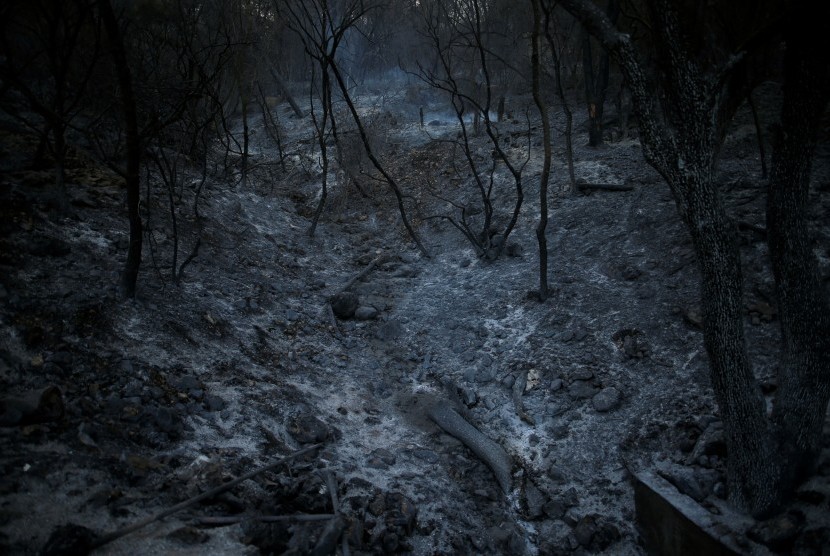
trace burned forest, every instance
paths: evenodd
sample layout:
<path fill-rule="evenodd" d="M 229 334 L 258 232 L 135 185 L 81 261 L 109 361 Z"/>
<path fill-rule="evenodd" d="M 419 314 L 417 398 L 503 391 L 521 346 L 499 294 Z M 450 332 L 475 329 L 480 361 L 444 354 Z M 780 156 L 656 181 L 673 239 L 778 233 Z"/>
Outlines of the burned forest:
<path fill-rule="evenodd" d="M 0 555 L 220 554 L 449 554 L 568 555 L 827 554 L 830 538 L 830 63 L 830 7 L 779 0 L 8 0 L 0 5 Z"/>

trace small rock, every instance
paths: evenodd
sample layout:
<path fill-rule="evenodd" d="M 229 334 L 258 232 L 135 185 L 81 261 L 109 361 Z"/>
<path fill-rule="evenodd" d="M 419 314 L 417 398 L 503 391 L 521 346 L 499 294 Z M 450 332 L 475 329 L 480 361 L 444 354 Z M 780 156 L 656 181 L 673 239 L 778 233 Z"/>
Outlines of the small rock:
<path fill-rule="evenodd" d="M 704 320 L 702 314 L 702 312 L 700 308 L 696 306 L 691 306 L 683 311 L 683 317 L 686 322 L 692 326 L 698 329 L 703 329 Z"/>
<path fill-rule="evenodd" d="M 579 544 L 592 552 L 601 552 L 620 539 L 621 535 L 617 527 L 606 520 L 597 514 L 590 514 L 581 518 L 574 528 L 573 533 Z"/>
<path fill-rule="evenodd" d="M 202 386 L 198 379 L 194 376 L 190 375 L 185 375 L 171 381 L 173 385 L 179 392 L 188 392 L 192 390 L 196 390 L 201 388 Z"/>
<path fill-rule="evenodd" d="M 440 461 L 438 454 L 431 450 L 423 449 L 417 449 L 412 452 L 415 457 L 430 464 L 434 464 Z"/>
<path fill-rule="evenodd" d="M 379 311 L 375 307 L 369 306 L 361 306 L 356 309 L 354 313 L 354 317 L 359 320 L 373 320 L 377 318 Z"/>
<path fill-rule="evenodd" d="M 413 267 L 406 265 L 402 265 L 393 275 L 393 277 L 406 278 L 410 278 L 418 276 L 419 273 L 417 269 Z"/>
<path fill-rule="evenodd" d="M 615 387 L 606 387 L 592 397 L 592 403 L 595 410 L 599 412 L 606 412 L 617 408 L 620 404 L 621 394 Z"/>
<path fill-rule="evenodd" d="M 322 442 L 328 438 L 331 432 L 329 426 L 324 423 L 314 415 L 308 414 L 302 414 L 292 417 L 289 421 L 286 428 L 296 441 L 302 444 L 306 444 Z"/>
<path fill-rule="evenodd" d="M 575 537 L 580 545 L 586 548 L 590 546 L 592 541 L 598 530 L 596 523 L 596 517 L 593 515 L 587 515 L 578 521 L 573 531 Z"/>
<path fill-rule="evenodd" d="M 532 482 L 528 480 L 525 486 L 525 502 L 527 510 L 526 518 L 532 520 L 542 517 L 546 503 L 546 497 Z"/>
<path fill-rule="evenodd" d="M 589 368 L 580 368 L 574 372 L 571 376 L 572 380 L 580 380 L 584 381 L 587 380 L 591 380 L 594 376 L 593 371 Z"/>
<path fill-rule="evenodd" d="M 475 391 L 468 387 L 462 387 L 458 390 L 462 401 L 467 407 L 472 407 L 477 403 L 478 397 Z"/>
<path fill-rule="evenodd" d="M 221 411 L 225 408 L 226 404 L 224 400 L 218 396 L 214 395 L 207 395 L 204 400 L 204 404 L 207 410 L 212 412 Z"/>
<path fill-rule="evenodd" d="M 562 518 L 567 508 L 566 507 L 561 500 L 549 500 L 543 507 L 544 514 L 553 519 L 558 519 Z"/>
<path fill-rule="evenodd" d="M 622 269 L 621 274 L 624 279 L 628 281 L 632 281 L 637 279 L 641 275 L 641 271 L 635 267 L 630 265 L 627 265 Z"/>
<path fill-rule="evenodd" d="M 351 318 L 355 313 L 359 306 L 359 299 L 357 295 L 351 292 L 343 292 L 333 296 L 330 302 L 334 313 L 338 318 L 345 319 Z"/>
<path fill-rule="evenodd" d="M 370 453 L 367 465 L 370 467 L 378 469 L 386 469 L 390 466 L 396 464 L 396 456 L 390 451 L 383 448 L 375 449 Z"/>
<path fill-rule="evenodd" d="M 568 394 L 572 399 L 577 400 L 591 398 L 597 393 L 597 389 L 588 381 L 583 381 L 577 380 L 571 384 L 568 390 Z"/>
<path fill-rule="evenodd" d="M 507 255 L 511 257 L 521 257 L 524 252 L 524 248 L 521 244 L 512 242 L 507 245 L 506 250 Z"/>

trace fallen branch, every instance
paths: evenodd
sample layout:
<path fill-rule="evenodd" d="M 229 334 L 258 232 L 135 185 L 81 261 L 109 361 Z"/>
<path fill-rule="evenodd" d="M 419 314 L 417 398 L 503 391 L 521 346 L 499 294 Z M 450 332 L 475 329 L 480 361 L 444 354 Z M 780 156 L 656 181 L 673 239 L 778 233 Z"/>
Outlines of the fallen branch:
<path fill-rule="evenodd" d="M 510 491 L 512 479 L 512 461 L 510 457 L 502 447 L 479 431 L 445 403 L 439 402 L 430 407 L 427 413 L 429 417 L 442 429 L 459 440 L 469 448 L 483 461 L 491 468 L 497 481 L 505 494 Z"/>
<path fill-rule="evenodd" d="M 321 535 L 321 539 L 317 546 L 323 541 L 329 528 L 334 528 L 339 527 L 339 532 L 342 534 L 345 524 L 341 516 L 339 502 L 337 492 L 337 482 L 333 473 L 327 469 L 324 474 L 326 485 L 330 494 L 333 510 L 335 514 L 326 531 Z M 343 535 L 341 546 L 343 556 L 350 556 L 348 539 Z M 333 542 L 336 543 L 336 537 Z"/>
<path fill-rule="evenodd" d="M 387 252 L 382 252 L 369 262 L 365 268 L 352 278 L 343 286 L 328 296 L 329 300 L 342 293 L 348 290 L 357 282 L 366 276 L 379 264 L 385 260 L 387 256 Z"/>
<path fill-rule="evenodd" d="M 524 409 L 522 397 L 527 385 L 528 371 L 525 370 L 521 372 L 514 382 L 512 389 L 512 397 L 517 414 L 522 420 L 532 426 L 536 425 L 535 421 Z"/>
<path fill-rule="evenodd" d="M 323 444 L 314 444 L 284 457 L 273 463 L 254 470 L 237 478 L 173 506 L 158 513 L 114 532 L 98 535 L 88 529 L 71 524 L 63 527 L 54 532 L 43 549 L 42 554 L 86 554 L 111 542 L 138 530 L 152 523 L 183 510 L 200 502 L 214 497 L 253 477 L 276 468 L 298 457 L 309 453 L 320 448 Z"/>
<path fill-rule="evenodd" d="M 235 524 L 247 521 L 253 521 L 267 523 L 292 521 L 305 522 L 325 521 L 334 518 L 335 514 L 296 514 L 292 515 L 269 515 L 255 516 L 251 515 L 229 516 L 193 516 L 190 519 L 201 525 L 219 526 Z"/>
<path fill-rule="evenodd" d="M 578 187 L 580 191 L 600 190 L 609 191 L 631 191 L 635 188 L 633 186 L 624 184 L 612 184 L 590 183 L 579 183 Z"/>

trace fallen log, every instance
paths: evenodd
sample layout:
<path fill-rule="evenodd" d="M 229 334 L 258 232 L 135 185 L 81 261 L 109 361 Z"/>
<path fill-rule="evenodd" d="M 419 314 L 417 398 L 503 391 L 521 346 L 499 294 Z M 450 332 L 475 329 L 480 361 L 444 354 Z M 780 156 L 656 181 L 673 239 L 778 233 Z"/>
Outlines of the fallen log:
<path fill-rule="evenodd" d="M 309 453 L 321 448 L 323 444 L 314 444 L 286 456 L 277 461 L 254 470 L 239 477 L 175 505 L 160 512 L 116 531 L 100 535 L 85 527 L 71 524 L 59 528 L 52 534 L 41 552 L 43 556 L 53 556 L 68 554 L 84 555 L 115 540 L 138 530 L 165 517 L 179 512 L 202 501 L 211 499 L 245 481 L 265 472 L 273 470 L 298 457 Z"/>
<path fill-rule="evenodd" d="M 456 438 L 469 448 L 485 463 L 490 467 L 497 481 L 505 494 L 510 491 L 512 480 L 512 459 L 500 445 L 483 434 L 444 402 L 437 402 L 427 411 L 427 415 L 443 430 Z"/>
<path fill-rule="evenodd" d="M 377 265 L 382 263 L 387 259 L 388 255 L 385 251 L 382 251 L 366 265 L 366 267 L 353 277 L 344 285 L 326 297 L 330 300 L 337 295 L 345 292 L 351 288 L 354 284 L 369 274 Z"/>
<path fill-rule="evenodd" d="M 577 186 L 580 191 L 602 190 L 605 191 L 631 191 L 635 188 L 631 185 L 623 184 L 597 183 L 578 183 Z"/>

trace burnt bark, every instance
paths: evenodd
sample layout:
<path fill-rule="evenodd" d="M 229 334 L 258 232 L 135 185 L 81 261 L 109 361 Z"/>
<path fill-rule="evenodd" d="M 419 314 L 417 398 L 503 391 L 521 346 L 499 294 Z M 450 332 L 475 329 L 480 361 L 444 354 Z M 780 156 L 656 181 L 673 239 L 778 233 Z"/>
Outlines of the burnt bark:
<path fill-rule="evenodd" d="M 112 6 L 109 0 L 97 0 L 100 15 L 109 39 L 111 55 L 116 72 L 119 86 L 125 127 L 126 155 L 126 167 L 124 175 L 126 181 L 127 203 L 130 233 L 128 253 L 120 283 L 120 294 L 128 299 L 135 296 L 136 284 L 141 261 L 143 229 L 139 206 L 140 200 L 140 172 L 141 150 L 135 98 L 131 74 L 121 31 Z"/>
<path fill-rule="evenodd" d="M 605 49 L 600 53 L 598 63 L 595 68 L 591 34 L 585 30 L 583 34 L 582 50 L 583 54 L 583 66 L 588 117 L 588 124 L 589 146 L 594 147 L 600 146 L 604 143 L 603 134 L 603 118 L 610 71 L 610 58 L 608 53 Z M 616 22 L 619 14 L 619 6 L 617 0 L 609 0 L 606 11 L 606 15 L 612 24 Z"/>
<path fill-rule="evenodd" d="M 821 117 L 830 97 L 830 73 L 817 37 L 826 36 L 827 25 L 812 23 L 794 28 L 787 38 L 787 46 L 781 128 L 776 141 L 767 198 L 767 224 L 769 252 L 776 284 L 783 348 L 781 367 L 778 377 L 778 390 L 772 415 L 782 460 L 783 487 L 788 491 L 815 471 L 821 447 L 821 435 L 830 393 L 830 307 L 822 285 L 808 227 L 810 167 Z"/>
<path fill-rule="evenodd" d="M 539 220 L 536 230 L 539 256 L 539 300 L 545 302 L 549 294 L 548 287 L 548 257 L 546 231 L 548 223 L 548 188 L 551 164 L 551 132 L 550 119 L 547 105 L 541 93 L 540 39 L 542 23 L 542 11 L 539 0 L 531 0 L 533 15 L 532 48 L 531 62 L 532 68 L 532 81 L 533 97 L 541 116 L 543 136 L 543 163 L 540 178 L 540 197 Z"/>

